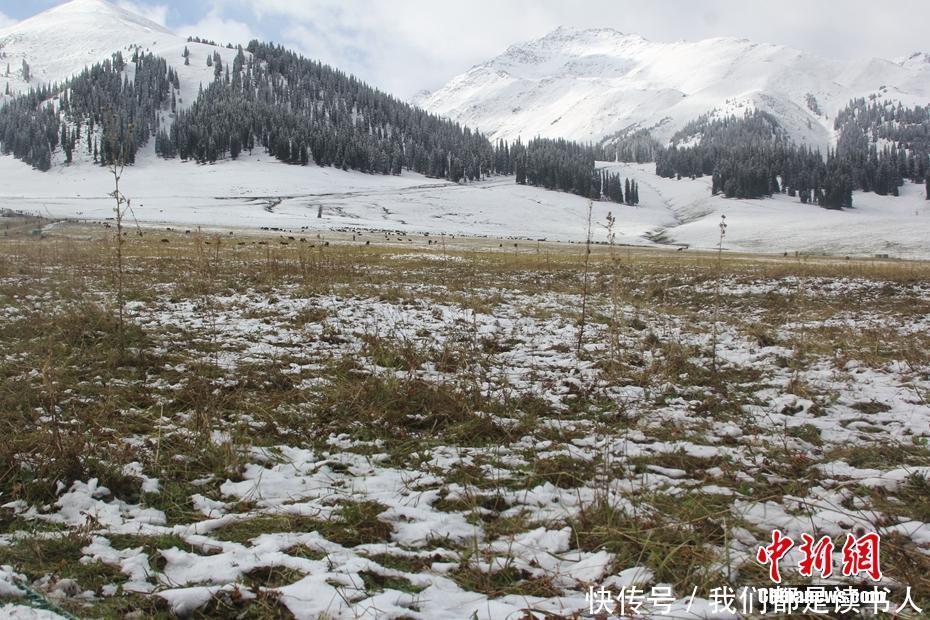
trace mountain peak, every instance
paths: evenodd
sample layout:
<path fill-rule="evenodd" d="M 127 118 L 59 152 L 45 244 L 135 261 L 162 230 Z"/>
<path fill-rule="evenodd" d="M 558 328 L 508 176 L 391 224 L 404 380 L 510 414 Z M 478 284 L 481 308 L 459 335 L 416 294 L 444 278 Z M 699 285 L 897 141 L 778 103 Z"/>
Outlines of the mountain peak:
<path fill-rule="evenodd" d="M 24 20 L 8 29 L 18 31 L 38 28 L 60 26 L 62 21 L 69 21 L 76 20 L 78 25 L 95 24 L 99 28 L 127 27 L 165 34 L 173 34 L 168 29 L 157 23 L 105 0 L 70 0 Z"/>
<path fill-rule="evenodd" d="M 456 77 L 420 102 L 427 110 L 479 129 L 495 139 L 522 136 L 565 137 L 581 141 L 597 141 L 615 134 L 645 129 L 662 142 L 703 113 L 742 114 L 745 110 L 760 109 L 776 116 L 795 141 L 826 149 L 830 144 L 833 129 L 811 107 L 812 98 L 827 117 L 834 114 L 852 98 L 867 96 L 883 84 L 909 96 L 916 103 L 925 103 L 930 93 L 930 58 L 920 52 L 898 62 L 842 63 L 782 45 L 756 42 L 743 38 L 720 37 L 694 41 L 656 42 L 608 28 L 584 29 L 561 26 L 539 38 L 511 46 L 504 53 Z"/>
<path fill-rule="evenodd" d="M 930 64 L 930 53 L 918 51 L 898 60 L 897 64 L 904 66 L 917 66 Z"/>
<path fill-rule="evenodd" d="M 614 46 L 621 45 L 625 42 L 634 42 L 647 41 L 643 37 L 637 34 L 626 33 L 610 28 L 580 28 L 562 25 L 541 37 L 513 47 L 534 47 L 571 48 L 575 46 L 580 50 L 593 46 L 603 45 Z"/>
<path fill-rule="evenodd" d="M 649 46 L 649 42 L 638 34 L 627 34 L 611 28 L 601 28 L 585 29 L 567 26 L 560 26 L 541 37 L 512 45 L 503 54 L 478 67 L 491 67 L 504 72 L 516 71 L 520 73 L 528 71 L 536 75 L 540 70 L 548 72 L 553 70 L 552 64 L 561 65 L 580 59 L 601 56 L 616 56 Z"/>
<path fill-rule="evenodd" d="M 53 7 L 48 11 L 61 12 L 90 11 L 103 11 L 114 12 L 124 10 L 119 8 L 115 5 L 105 0 L 70 0 Z"/>
<path fill-rule="evenodd" d="M 612 28 L 581 28 L 570 26 L 560 25 L 543 37 L 542 39 L 599 36 L 607 36 L 622 37 L 627 36 L 622 32 Z"/>
<path fill-rule="evenodd" d="M 86 67 L 106 59 L 119 50 L 124 52 L 134 46 L 150 51 L 171 49 L 170 56 L 177 57 L 184 40 L 159 24 L 104 0 L 71 0 L 0 30 L 0 43 L 5 55 L 5 61 L 13 67 L 20 67 L 24 61 L 30 67 L 29 76 L 20 70 L 7 77 L 7 85 L 13 93 L 22 92 L 39 85 L 60 82 L 78 73 Z"/>

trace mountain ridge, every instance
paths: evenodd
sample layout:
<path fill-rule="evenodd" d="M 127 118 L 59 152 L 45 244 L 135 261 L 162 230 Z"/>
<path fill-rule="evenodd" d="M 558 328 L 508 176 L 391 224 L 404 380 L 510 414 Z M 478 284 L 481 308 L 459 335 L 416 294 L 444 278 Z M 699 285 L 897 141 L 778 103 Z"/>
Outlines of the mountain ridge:
<path fill-rule="evenodd" d="M 67 3 L 59 5 L 0 30 L 0 49 L 11 68 L 10 75 L 3 75 L 12 94 L 23 92 L 36 85 L 60 82 L 78 73 L 86 67 L 110 57 L 114 52 L 127 50 L 131 46 L 155 50 L 166 56 L 170 51 L 183 45 L 185 40 L 158 24 L 104 0 L 73 0 Z M 30 79 L 25 79 L 21 68 L 24 60 L 30 67 Z"/>
<path fill-rule="evenodd" d="M 794 249 L 851 253 L 898 252 L 911 257 L 927 255 L 923 186 L 896 183 L 905 176 L 888 155 L 889 176 L 878 162 L 876 181 L 893 195 L 856 191 L 848 173 L 840 184 L 857 209 L 830 211 L 799 202 L 799 196 L 819 196 L 832 181 L 825 161 L 811 167 L 812 177 L 786 183 L 766 201 L 755 198 L 760 178 L 754 164 L 690 179 L 688 148 L 702 145 L 698 134 L 679 143 L 680 157 L 668 163 L 672 176 L 656 175 L 657 163 L 594 163 L 597 149 L 569 143 L 493 147 L 483 136 L 404 105 L 401 100 L 369 88 L 347 74 L 276 46 L 257 42 L 242 50 L 187 40 L 119 12 L 102 0 L 82 0 L 69 6 L 81 18 L 67 28 L 61 11 L 50 11 L 0 32 L 12 71 L 0 80 L 35 93 L 5 101 L 6 131 L 0 131 L 0 174 L 4 191 L 0 204 L 56 217 L 104 220 L 112 215 L 111 178 L 100 166 L 112 160 L 106 145 L 133 146 L 124 186 L 140 221 L 155 225 L 394 230 L 584 241 L 585 209 L 592 195 L 596 222 L 616 212 L 618 233 L 631 243 L 675 242 L 708 248 L 717 243 L 719 215 L 727 214 L 732 246 L 755 251 Z M 554 82 L 538 59 L 563 67 L 562 49 L 573 44 L 580 51 L 569 63 L 587 82 L 599 87 L 605 63 L 617 73 L 618 91 L 637 81 L 639 97 L 627 106 L 647 119 L 625 125 L 619 109 L 607 129 L 646 126 L 671 135 L 681 120 L 646 114 L 659 99 L 672 108 L 687 103 L 696 117 L 711 111 L 722 94 L 695 98 L 688 80 L 710 79 L 665 63 L 675 80 L 658 80 L 643 63 L 609 64 L 616 48 L 653 55 L 658 45 L 641 37 L 599 28 L 582 40 L 565 27 L 560 38 L 540 47 L 510 46 L 509 67 L 498 62 L 488 80 L 514 79 L 531 58 L 543 96 Z M 833 119 L 813 112 L 819 93 L 802 86 L 815 102 L 776 97 L 763 90 L 742 92 L 715 113 L 784 106 L 781 123 L 831 139 Z M 830 66 L 847 81 L 882 79 L 890 71 L 904 77 L 885 86 L 889 97 L 908 91 L 907 78 L 922 79 L 926 56 L 918 53 L 897 60 Z M 731 37 L 704 42 L 716 55 L 718 74 L 740 76 L 734 57 L 774 55 L 784 63 L 807 59 L 802 52 Z M 913 111 L 885 115 L 868 112 L 875 120 L 850 133 L 851 140 L 888 125 L 887 138 L 928 153 L 917 133 L 897 123 Z M 610 183 L 611 176 L 643 183 L 639 207 L 607 201 L 593 181 Z M 571 116 L 585 113 L 583 97 L 571 106 L 554 99 L 559 137 Z M 129 116 L 110 118 L 100 102 L 122 101 Z M 29 82 L 16 75 L 16 58 L 30 62 L 35 77 Z M 521 185 L 519 179 L 554 167 L 552 177 Z M 96 79 L 66 79 L 99 62 Z M 160 97 L 138 97 L 140 76 Z M 51 152 L 27 152 L 45 138 Z M 712 194 L 721 183 L 733 199 Z M 655 145 L 645 138 L 638 145 L 648 152 Z M 117 25 L 116 30 L 99 27 L 102 20 Z M 538 164 L 527 166 L 531 149 Z M 867 165 L 849 170 L 858 175 Z"/>
<path fill-rule="evenodd" d="M 61 15 L 73 19 L 79 15 L 100 16 L 115 16 L 127 23 L 132 23 L 147 29 L 173 35 L 174 33 L 166 27 L 143 16 L 123 8 L 106 0 L 73 0 L 52 7 L 46 11 L 26 19 L 14 26 L 22 26 L 34 19 L 44 14 L 49 15 Z"/>
<path fill-rule="evenodd" d="M 840 62 L 778 44 L 755 42 L 745 38 L 717 37 L 698 41 L 654 42 L 641 36 L 607 28 L 581 29 L 562 26 L 542 37 L 508 47 L 504 52 L 451 79 L 445 86 L 414 101 L 426 109 L 478 128 L 494 139 L 506 139 L 559 136 L 582 141 L 599 141 L 618 132 L 649 128 L 663 142 L 690 121 L 706 113 L 725 115 L 756 108 L 774 114 L 794 140 L 824 149 L 834 142 L 831 117 L 852 98 L 875 94 L 902 101 L 906 106 L 930 102 L 930 61 L 930 55 L 918 51 L 896 61 L 880 59 Z M 820 113 L 810 108 L 809 94 Z"/>

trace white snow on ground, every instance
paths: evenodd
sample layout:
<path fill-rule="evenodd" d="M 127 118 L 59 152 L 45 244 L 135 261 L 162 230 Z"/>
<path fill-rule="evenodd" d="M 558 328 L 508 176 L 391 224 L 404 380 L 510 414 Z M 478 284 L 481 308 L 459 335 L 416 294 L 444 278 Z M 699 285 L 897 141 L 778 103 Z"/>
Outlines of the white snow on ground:
<path fill-rule="evenodd" d="M 648 125 L 671 114 L 675 121 L 661 123 L 665 134 L 683 122 L 716 106 L 731 112 L 758 106 L 775 113 L 799 140 L 820 144 L 832 140 L 832 121 L 812 113 L 802 102 L 809 91 L 827 108 L 844 104 L 850 97 L 884 85 L 906 103 L 927 103 L 930 66 L 920 54 L 900 63 L 879 60 L 845 66 L 782 47 L 729 39 L 661 44 L 609 30 L 575 31 L 563 28 L 538 41 L 513 47 L 498 59 L 475 68 L 427 100 L 431 110 L 454 115 L 465 106 L 464 118 L 486 130 L 509 136 L 547 134 L 588 139 L 596 132 L 608 133 L 637 119 Z M 150 143 L 125 175 L 123 190 L 133 200 L 135 216 L 141 224 L 244 228 L 388 230 L 529 239 L 579 241 L 587 237 L 586 200 L 575 196 L 515 185 L 510 177 L 459 186 L 410 174 L 399 177 L 374 176 L 328 169 L 288 167 L 262 153 L 209 166 L 157 160 Z M 907 186 L 899 199 L 856 193 L 854 211 L 831 213 L 780 195 L 770 200 L 737 201 L 710 197 L 707 179 L 671 181 L 655 177 L 653 166 L 610 165 L 640 182 L 640 206 L 633 208 L 596 202 L 593 213 L 595 240 L 605 240 L 603 225 L 609 210 L 617 216 L 617 242 L 641 245 L 661 241 L 708 249 L 716 246 L 720 213 L 730 219 L 726 249 L 759 252 L 809 252 L 860 255 L 880 253 L 903 258 L 930 257 L 928 209 L 917 186 Z M 159 25 L 101 0 L 74 0 L 0 31 L 0 46 L 12 71 L 0 76 L 16 93 L 41 83 L 59 82 L 120 50 L 128 57 L 135 47 L 163 56 L 180 76 L 180 106 L 191 105 L 200 86 L 214 79 L 205 58 L 218 52 L 229 65 L 237 50 L 187 42 Z M 39 174 L 8 156 L 0 156 L 0 207 L 55 217 L 101 220 L 112 216 L 112 180 L 80 151 L 73 166 L 64 166 L 58 152 L 51 172 Z M 30 64 L 32 80 L 22 80 L 23 59 Z M 180 53 L 187 46 L 191 63 L 185 66 Z M 604 79 L 619 83 L 605 90 Z"/>
<path fill-rule="evenodd" d="M 0 614 L 9 620 L 59 620 L 64 617 L 54 612 L 33 608 L 25 605 L 13 604 L 4 604 L 0 606 Z"/>
<path fill-rule="evenodd" d="M 710 178 L 676 180 L 655 176 L 653 164 L 602 164 L 608 168 L 639 181 L 640 209 L 671 214 L 675 223 L 671 226 L 664 224 L 655 233 L 665 233 L 670 242 L 701 248 L 714 248 L 718 244 L 720 216 L 726 215 L 727 229 L 723 247 L 728 250 L 775 253 L 802 252 L 857 256 L 881 254 L 904 258 L 930 258 L 930 205 L 923 185 L 905 183 L 899 197 L 879 196 L 873 193 L 854 192 L 853 208 L 841 211 L 822 209 L 782 194 L 767 199 L 743 200 L 710 195 Z M 627 210 L 621 210 L 619 217 L 622 222 Z"/>
<path fill-rule="evenodd" d="M 158 159 L 149 149 L 135 166 L 127 168 L 120 189 L 132 199 L 134 216 L 142 223 L 194 226 L 250 228 L 391 230 L 523 238 L 582 239 L 586 233 L 586 200 L 579 197 L 515 184 L 512 177 L 461 186 L 411 173 L 395 176 L 372 175 L 332 168 L 288 166 L 264 154 L 208 165 Z M 0 208 L 28 211 L 47 216 L 99 220 L 111 218 L 113 180 L 106 170 L 94 165 L 59 166 L 46 173 L 35 172 L 13 158 L 0 156 Z M 626 225 L 631 240 L 655 226 L 656 213 L 630 211 L 636 217 Z M 597 202 L 593 219 L 603 221 L 612 206 Z M 321 205 L 324 217 L 316 218 Z"/>
<path fill-rule="evenodd" d="M 129 579 L 124 589 L 158 594 L 178 613 L 188 613 L 218 596 L 246 600 L 257 594 L 241 584 L 247 573 L 263 567 L 285 567 L 300 574 L 292 583 L 271 589 L 298 619 L 408 616 L 412 618 L 513 618 L 527 608 L 561 614 L 588 609 L 584 596 L 589 584 L 655 583 L 652 571 L 634 564 L 611 576 L 612 552 L 579 550 L 564 523 L 601 497 L 626 514 L 648 513 L 653 496 L 680 497 L 700 492 L 731 498 L 726 511 L 732 527 L 721 547 L 708 543 L 723 565 L 745 566 L 773 527 L 795 538 L 808 531 L 840 536 L 859 527 L 905 538 L 924 549 L 930 542 L 930 524 L 879 512 L 857 489 L 857 483 L 894 494 L 906 482 L 930 474 L 930 466 L 857 467 L 825 455 L 857 444 L 866 457 L 875 446 L 924 446 L 930 434 L 929 367 L 892 362 L 877 366 L 851 360 L 840 364 L 829 354 L 793 370 L 782 362 L 793 352 L 781 344 L 762 344 L 729 324 L 720 326 L 719 356 L 726 371 L 759 373 L 734 419 L 709 419 L 700 407 L 708 387 L 689 384 L 688 373 L 708 365 L 709 324 L 646 308 L 620 307 L 623 321 L 640 320 L 647 328 L 620 333 L 619 347 L 645 364 L 662 361 L 662 350 L 643 348 L 643 334 L 659 333 L 666 342 L 693 348 L 692 366 L 674 382 L 647 371 L 639 385 L 605 380 L 594 363 L 608 353 L 607 325 L 592 321 L 583 359 L 574 354 L 575 324 L 559 310 L 579 306 L 579 296 L 559 293 L 528 294 L 512 289 L 474 289 L 473 294 L 500 298 L 492 312 L 475 312 L 454 303 L 433 300 L 444 287 L 423 285 L 410 287 L 407 298 L 392 301 L 338 292 L 307 296 L 299 286 L 212 296 L 217 315 L 208 321 L 197 302 L 172 300 L 167 291 L 131 305 L 130 317 L 154 336 L 187 329 L 221 343 L 228 376 L 218 380 L 236 383 L 238 364 L 271 364 L 288 356 L 297 377 L 343 358 L 358 360 L 360 373 L 448 384 L 472 368 L 443 371 L 428 361 L 406 371 L 379 366 L 366 347 L 376 337 L 434 350 L 466 338 L 506 345 L 483 358 L 482 389 L 489 394 L 538 395 L 562 414 L 539 420 L 540 428 L 509 444 L 484 446 L 424 445 L 416 462 L 389 466 L 385 443 L 333 434 L 321 450 L 294 444 L 246 449 L 248 461 L 238 480 L 220 483 L 212 499 L 198 494 L 198 506 L 246 506 L 244 513 L 227 510 L 199 521 L 168 526 L 161 512 L 124 503 L 94 481 L 75 482 L 54 505 L 40 510 L 14 506 L 23 518 L 70 525 L 93 524 L 94 539 L 83 551 L 88 559 L 117 566 Z M 344 501 L 375 501 L 385 508 L 377 517 L 391 526 L 389 540 L 350 547 L 331 541 L 318 531 L 266 532 L 244 543 L 223 539 L 224 528 L 251 518 L 287 514 L 327 520 Z M 748 295 L 781 295 L 803 286 L 820 298 L 876 298 L 885 292 L 885 283 L 845 278 L 774 279 L 724 280 L 722 296 L 737 303 Z M 462 561 L 488 574 L 514 568 L 530 578 L 547 579 L 559 596 L 504 595 L 492 597 L 463 588 L 449 572 Z M 531 461 L 568 454 L 576 463 L 604 458 L 626 473 L 617 476 L 598 474 L 572 485 L 545 480 L 522 488 L 519 482 Z M 525 516 L 529 528 L 493 538 L 468 510 L 440 507 L 439 503 L 476 497 L 499 497 L 499 518 Z M 851 332 L 881 323 L 884 328 L 910 334 L 910 319 L 877 313 L 785 324 L 776 337 L 780 342 L 840 319 Z M 155 569 L 142 547 L 117 551 L 108 544 L 111 534 L 176 534 L 197 550 L 162 549 L 163 568 Z M 596 416 L 569 412 L 578 395 L 593 389 L 631 420 L 617 436 L 599 433 Z M 791 474 L 784 469 L 819 458 L 817 482 L 793 495 L 744 494 L 745 484 L 790 484 Z M 420 592 L 365 588 L 362 573 L 404 578 Z M 372 558 L 381 554 L 418 558 L 429 566 L 417 572 L 391 568 Z M 462 467 L 479 467 L 492 488 L 451 482 L 453 472 Z M 685 296 L 707 294 L 714 284 L 698 280 L 668 291 Z M 166 417 L 159 419 L 159 442 L 188 431 Z M 689 470 L 641 464 L 684 455 L 691 459 Z M 680 617 L 709 617 L 705 601 L 684 615 L 686 592 L 677 592 Z M 906 293 L 923 304 L 930 299 L 925 282 L 906 285 Z M 542 439 L 534 433 L 548 425 L 569 432 L 558 439 Z M 296 326 L 293 319 L 306 310 L 320 311 L 321 320 Z M 595 294 L 590 306 L 608 312 L 609 299 Z M 640 492 L 646 503 L 634 505 L 627 496 Z M 294 552 L 298 548 L 311 549 L 321 560 Z M 0 583 L 11 584 L 12 573 L 5 568 Z M 786 560 L 795 565 L 800 558 L 794 548 Z M 810 392 L 825 395 L 815 408 Z M 216 442 L 230 442 L 225 433 L 214 433 Z M 646 609 L 642 617 L 664 617 Z M 862 404 L 881 404 L 865 413 Z"/>
<path fill-rule="evenodd" d="M 372 175 L 329 168 L 288 166 L 258 152 L 237 160 L 205 165 L 156 158 L 150 145 L 135 166 L 126 169 L 121 188 L 132 201 L 134 218 L 143 225 L 256 229 L 264 227 L 291 230 L 379 230 L 508 238 L 583 241 L 587 234 L 587 200 L 577 196 L 514 184 L 513 177 L 501 177 L 470 184 L 454 184 L 409 173 L 399 176 Z M 653 164 L 600 164 L 640 183 L 640 205 L 633 207 L 605 202 L 594 202 L 592 236 L 595 241 L 606 242 L 606 215 L 611 211 L 616 217 L 617 244 L 652 245 L 657 242 L 707 249 L 718 246 L 720 214 L 727 215 L 726 250 L 771 253 L 802 252 L 863 256 L 882 254 L 903 258 L 930 258 L 930 201 L 924 200 L 924 187 L 907 183 L 898 198 L 856 192 L 852 210 L 828 211 L 783 195 L 761 200 L 728 199 L 710 196 L 709 179 L 666 179 L 655 176 Z M 0 207 L 56 218 L 102 220 L 113 218 L 112 179 L 104 169 L 93 165 L 57 166 L 47 173 L 36 172 L 9 156 L 0 156 Z"/>

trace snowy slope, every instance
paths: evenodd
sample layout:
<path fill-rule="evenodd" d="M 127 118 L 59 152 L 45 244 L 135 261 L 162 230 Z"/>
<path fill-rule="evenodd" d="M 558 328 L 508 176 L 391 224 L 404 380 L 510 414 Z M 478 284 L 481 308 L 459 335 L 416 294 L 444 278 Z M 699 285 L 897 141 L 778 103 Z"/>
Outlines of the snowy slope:
<path fill-rule="evenodd" d="M 797 141 L 824 147 L 832 139 L 832 116 L 852 98 L 879 92 L 910 105 L 930 103 L 930 63 L 925 55 L 917 54 L 897 62 L 876 59 L 864 62 L 840 63 L 779 45 L 758 44 L 745 39 L 716 38 L 693 42 L 660 43 L 610 29 L 578 30 L 562 27 L 537 40 L 515 45 L 499 56 L 456 77 L 437 92 L 419 97 L 417 103 L 429 110 L 478 128 L 496 138 L 566 137 L 584 141 L 595 140 L 629 128 L 650 128 L 658 138 L 665 140 L 689 121 L 706 112 L 737 113 L 746 108 L 758 108 L 774 114 Z M 814 114 L 805 101 L 808 92 L 816 98 L 823 115 Z"/>
<path fill-rule="evenodd" d="M 660 225 L 646 236 L 671 243 L 702 249 L 714 249 L 719 241 L 719 225 L 721 214 L 726 216 L 727 228 L 724 248 L 731 251 L 778 253 L 803 252 L 821 254 L 861 256 L 884 254 L 899 258 L 930 259 L 930 201 L 926 200 L 924 186 L 907 182 L 901 189 L 901 197 L 884 196 L 858 191 L 854 193 L 854 208 L 840 211 L 824 209 L 778 193 L 772 198 L 745 200 L 711 196 L 709 178 L 675 180 L 656 176 L 653 164 L 602 164 L 612 170 L 639 181 L 641 209 L 669 215 L 673 223 Z"/>
<path fill-rule="evenodd" d="M 194 98 L 201 83 L 208 84 L 213 78 L 213 69 L 206 66 L 206 57 L 218 51 L 225 62 L 230 62 L 237 51 L 221 47 L 190 43 L 158 24 L 103 0 L 71 0 L 0 31 L 0 50 L 5 56 L 0 63 L 0 93 L 5 93 L 7 83 L 12 93 L 20 93 L 38 85 L 61 82 L 78 73 L 86 67 L 109 58 L 117 51 L 122 51 L 128 59 L 130 49 L 136 47 L 163 57 L 178 71 L 181 84 L 181 105 L 189 104 Z M 32 77 L 28 82 L 23 79 L 22 67 L 23 59 L 28 63 Z M 189 67 L 184 65 L 182 53 L 186 45 L 191 54 Z M 8 75 L 4 63 L 9 63 L 10 71 Z"/>
<path fill-rule="evenodd" d="M 516 184 L 511 176 L 461 186 L 412 174 L 381 176 L 330 168 L 290 166 L 261 154 L 206 166 L 156 158 L 149 146 L 134 166 L 126 170 L 121 186 L 133 205 L 133 215 L 142 225 L 245 229 L 274 228 L 293 231 L 372 230 L 569 241 L 583 241 L 586 235 L 587 201 L 575 195 Z M 759 200 L 737 200 L 711 196 L 707 179 L 677 181 L 654 176 L 651 165 L 602 164 L 639 182 L 641 205 L 634 207 L 596 201 L 593 210 L 593 240 L 605 243 L 607 212 L 616 215 L 617 243 L 628 245 L 678 244 L 704 250 L 716 247 L 720 214 L 726 214 L 729 227 L 724 245 L 727 250 L 771 253 L 802 252 L 863 256 L 881 253 L 895 257 L 930 259 L 930 201 L 923 200 L 923 186 L 906 184 L 899 199 L 856 192 L 854 210 L 829 211 L 782 196 Z M 0 157 L 0 207 L 56 218 L 103 220 L 113 217 L 112 180 L 105 169 L 92 165 L 57 166 L 47 174 L 30 169 L 11 157 Z"/>
<path fill-rule="evenodd" d="M 512 176 L 462 186 L 408 172 L 399 176 L 374 175 L 328 167 L 287 165 L 261 153 L 207 165 L 157 158 L 148 146 L 135 165 L 126 169 L 120 187 L 132 201 L 133 215 L 140 223 L 246 229 L 269 228 L 335 230 L 389 230 L 486 236 L 575 240 L 585 237 L 586 200 L 574 195 L 516 184 Z M 101 220 L 113 217 L 112 180 L 106 169 L 93 165 L 57 166 L 45 173 L 30 169 L 11 157 L 0 156 L 0 208 L 25 211 L 53 218 Z M 649 244 L 641 235 L 661 225 L 675 222 L 668 213 L 640 209 L 635 220 L 625 220 L 624 231 L 634 243 Z M 604 221 L 608 211 L 619 206 L 607 203 L 596 203 L 594 219 Z M 322 205 L 323 218 L 316 217 Z"/>
<path fill-rule="evenodd" d="M 885 85 L 888 96 L 926 100 L 930 62 L 922 53 L 893 62 L 883 60 L 844 66 L 790 50 L 729 39 L 664 45 L 606 30 L 578 32 L 563 29 L 538 42 L 511 48 L 505 55 L 457 79 L 458 86 L 428 98 L 461 107 L 476 117 L 494 106 L 501 107 L 497 128 L 478 123 L 505 136 L 525 132 L 582 137 L 615 131 L 636 120 L 647 127 L 668 116 L 660 131 L 666 133 L 719 103 L 734 111 L 745 105 L 767 106 L 794 132 L 807 132 L 811 140 L 829 140 L 831 120 L 813 116 L 802 100 L 811 91 L 829 115 L 853 92 L 865 91 L 874 83 Z M 574 195 L 516 185 L 511 177 L 458 186 L 412 174 L 384 177 L 328 168 L 288 166 L 262 153 L 209 166 L 157 159 L 151 142 L 124 176 L 123 189 L 133 200 L 134 216 L 143 224 L 245 228 L 388 230 L 576 241 L 585 239 L 587 201 Z M 595 240 L 605 241 L 603 225 L 609 210 L 617 216 L 618 242 L 628 244 L 674 243 L 709 249 L 716 244 L 719 215 L 725 212 L 729 222 L 727 249 L 768 252 L 799 251 L 930 258 L 930 202 L 923 201 L 919 187 L 906 186 L 901 199 L 856 193 L 856 209 L 834 213 L 785 198 L 745 201 L 711 197 L 707 179 L 677 181 L 655 177 L 654 166 L 613 166 L 623 175 L 640 181 L 641 206 L 635 208 L 607 203 L 594 203 Z M 180 73 L 182 106 L 192 102 L 200 85 L 214 79 L 205 57 L 218 51 L 231 64 L 235 50 L 185 42 L 160 26 L 100 0 L 74 0 L 0 32 L 0 48 L 11 65 L 11 76 L 0 75 L 15 90 L 64 79 L 120 49 L 127 53 L 134 45 L 164 57 Z M 56 217 L 97 220 L 112 217 L 111 178 L 79 152 L 74 165 L 57 165 L 48 173 L 37 172 L 10 156 L 0 156 L 0 207 Z M 23 57 L 32 66 L 33 80 L 26 84 L 18 73 Z M 180 54 L 187 45 L 192 61 L 186 67 Z"/>

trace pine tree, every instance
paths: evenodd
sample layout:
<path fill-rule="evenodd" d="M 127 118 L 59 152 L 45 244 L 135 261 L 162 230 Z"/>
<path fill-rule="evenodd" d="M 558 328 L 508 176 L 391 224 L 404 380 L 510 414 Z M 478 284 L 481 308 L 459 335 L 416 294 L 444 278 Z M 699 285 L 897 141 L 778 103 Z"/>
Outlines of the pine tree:
<path fill-rule="evenodd" d="M 151 139 L 160 157 L 210 162 L 226 157 L 238 157 L 244 149 L 260 148 L 283 162 L 308 165 L 311 159 L 317 164 L 380 174 L 401 174 L 405 169 L 458 182 L 471 182 L 495 174 L 515 174 L 517 182 L 564 191 L 595 199 L 624 200 L 623 178 L 595 168 L 597 148 L 565 140 L 536 139 L 528 144 L 500 142 L 495 146 L 479 133 L 406 104 L 328 66 L 301 57 L 278 46 L 252 42 L 247 57 L 241 48 L 227 66 L 217 52 L 205 57 L 219 79 L 201 85 L 190 107 L 178 106 L 179 74 L 163 60 L 133 47 L 134 72 L 123 72 L 121 54 L 89 68 L 60 86 L 40 87 L 6 102 L 0 115 L 0 148 L 42 170 L 49 164 L 51 155 L 60 143 L 66 158 L 76 144 L 85 145 L 97 164 L 108 166 L 116 159 L 131 164 L 137 152 Z M 163 117 L 169 111 L 176 113 L 172 123 L 164 123 Z M 82 122 L 87 127 L 86 138 L 79 133 Z M 58 97 L 58 107 L 48 103 Z"/>

